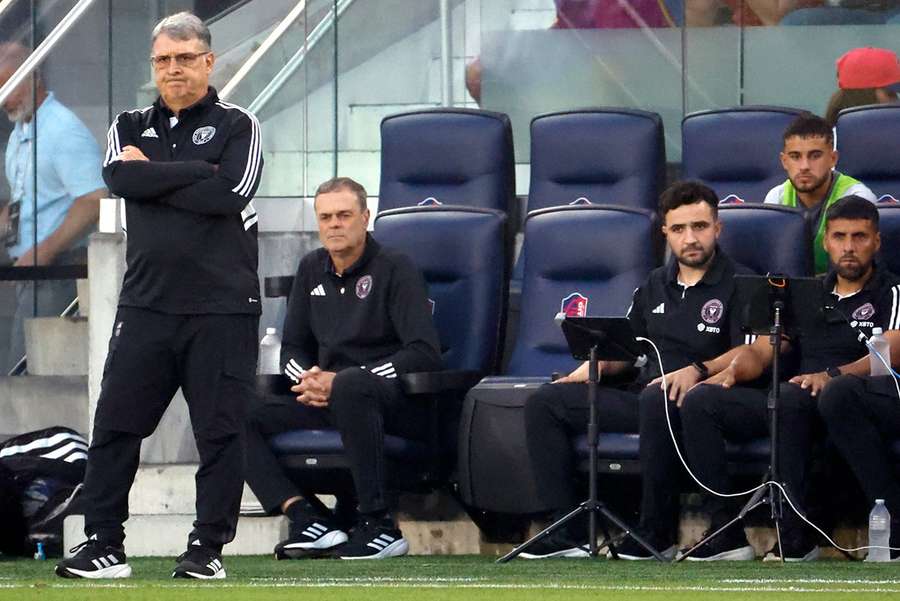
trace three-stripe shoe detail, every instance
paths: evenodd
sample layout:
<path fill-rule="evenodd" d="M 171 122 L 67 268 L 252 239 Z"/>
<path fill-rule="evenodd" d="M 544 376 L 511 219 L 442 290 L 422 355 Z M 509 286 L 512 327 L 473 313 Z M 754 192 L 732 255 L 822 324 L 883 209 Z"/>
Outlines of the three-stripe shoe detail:
<path fill-rule="evenodd" d="M 371 547 L 377 551 L 381 551 L 388 547 L 389 545 L 397 540 L 395 537 L 390 536 L 386 534 L 382 534 L 377 537 L 367 544 L 367 546 Z"/>
<path fill-rule="evenodd" d="M 398 528 L 366 521 L 354 530 L 350 539 L 338 552 L 340 558 L 349 560 L 358 559 L 380 559 L 405 555 L 409 550 L 409 545 Z"/>
<path fill-rule="evenodd" d="M 291 522 L 289 538 L 279 543 L 275 548 L 275 558 L 280 559 L 296 559 L 326 556 L 331 550 L 347 542 L 348 538 L 347 534 L 328 521 L 316 518 L 303 522 Z"/>
<path fill-rule="evenodd" d="M 396 378 L 397 374 L 392 362 L 389 362 L 382 365 L 375 367 L 370 370 L 373 374 L 383 377 L 388 378 Z"/>
<path fill-rule="evenodd" d="M 96 566 L 98 570 L 110 567 L 119 563 L 118 559 L 114 555 L 110 554 L 109 555 L 92 560 L 92 563 Z"/>

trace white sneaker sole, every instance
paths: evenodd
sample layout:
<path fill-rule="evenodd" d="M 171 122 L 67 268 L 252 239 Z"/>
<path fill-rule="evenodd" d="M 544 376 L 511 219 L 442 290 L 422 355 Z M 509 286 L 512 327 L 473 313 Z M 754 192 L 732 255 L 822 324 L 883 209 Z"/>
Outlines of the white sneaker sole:
<path fill-rule="evenodd" d="M 652 555 L 640 556 L 625 554 L 617 551 L 618 558 L 621 560 L 632 561 L 656 561 L 656 558 Z M 665 550 L 660 551 L 660 553 L 665 560 L 671 561 L 675 556 L 677 552 L 677 546 L 673 545 Z M 612 559 L 612 552 L 607 552 L 606 556 L 608 559 Z"/>
<path fill-rule="evenodd" d="M 685 558 L 688 561 L 702 562 L 707 561 L 745 561 L 754 560 L 756 556 L 752 546 L 749 545 L 735 549 L 727 550 L 715 555 L 707 557 L 698 557 L 691 555 Z"/>
<path fill-rule="evenodd" d="M 347 560 L 370 559 L 381 559 L 406 555 L 408 553 L 409 549 L 408 543 L 405 538 L 400 538 L 389 545 L 380 551 L 372 555 L 364 556 L 340 556 L 340 559 Z"/>
<path fill-rule="evenodd" d="M 590 558 L 589 550 L 579 547 L 574 548 L 564 549 L 554 552 L 548 554 L 538 555 L 526 552 L 520 553 L 518 557 L 528 560 L 535 560 L 557 558 Z"/>
<path fill-rule="evenodd" d="M 68 567 L 61 568 L 68 576 L 73 577 L 89 579 L 110 579 L 129 578 L 132 574 L 131 566 L 127 564 L 120 564 L 96 570 L 80 570 Z M 58 575 L 60 568 L 57 568 Z"/>
<path fill-rule="evenodd" d="M 347 542 L 348 536 L 344 531 L 336 530 L 327 533 L 315 541 L 308 543 L 301 542 L 299 543 L 291 543 L 283 546 L 282 549 L 287 550 L 326 550 Z"/>
<path fill-rule="evenodd" d="M 784 562 L 789 563 L 812 561 L 817 560 L 820 555 L 820 550 L 818 546 L 816 546 L 802 557 L 786 557 Z M 770 551 L 765 556 L 762 561 L 765 562 L 779 562 L 782 560 L 775 553 Z"/>
<path fill-rule="evenodd" d="M 184 577 L 203 580 L 222 579 L 226 579 L 226 573 L 223 568 L 212 575 L 207 575 L 188 571 L 184 572 Z M 175 573 L 173 573 L 173 578 L 175 577 Z"/>

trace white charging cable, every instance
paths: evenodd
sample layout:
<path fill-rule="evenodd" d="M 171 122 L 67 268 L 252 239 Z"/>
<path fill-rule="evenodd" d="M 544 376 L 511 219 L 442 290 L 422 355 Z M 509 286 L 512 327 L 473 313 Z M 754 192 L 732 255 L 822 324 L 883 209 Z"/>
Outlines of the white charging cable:
<path fill-rule="evenodd" d="M 900 550 L 900 548 L 880 546 L 863 546 L 852 548 L 846 548 L 841 546 L 819 527 L 803 515 L 794 504 L 781 483 L 771 480 L 765 482 L 753 488 L 737 493 L 725 493 L 714 490 L 703 483 L 692 471 L 685 460 L 677 443 L 669 412 L 666 373 L 664 369 L 659 349 L 652 340 L 642 337 L 635 337 L 639 341 L 646 342 L 652 346 L 657 358 L 661 376 L 664 408 L 667 423 L 671 439 L 677 455 L 681 463 L 694 482 L 703 489 L 713 495 L 725 498 L 730 498 L 750 495 L 768 485 L 773 485 L 779 489 L 793 512 L 798 515 L 800 519 L 822 535 L 834 548 L 846 552 L 854 552 L 878 548 L 885 548 L 891 550 Z M 885 359 L 876 351 L 875 351 L 884 363 Z M 895 386 L 897 383 L 896 372 L 892 371 L 895 375 Z M 898 398 L 900 398 L 900 388 L 898 388 Z M 868 340 L 865 345 L 869 345 Z"/>

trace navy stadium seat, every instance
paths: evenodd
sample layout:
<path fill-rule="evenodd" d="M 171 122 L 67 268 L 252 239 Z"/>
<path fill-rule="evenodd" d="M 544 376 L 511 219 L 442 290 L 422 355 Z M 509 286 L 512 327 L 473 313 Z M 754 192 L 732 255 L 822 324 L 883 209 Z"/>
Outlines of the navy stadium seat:
<path fill-rule="evenodd" d="M 732 259 L 759 274 L 776 273 L 796 277 L 807 277 L 812 275 L 812 250 L 808 225 L 801 211 L 783 206 L 751 204 L 719 206 L 719 218 L 723 225 L 718 244 Z"/>
<path fill-rule="evenodd" d="M 425 396 L 432 405 L 431 431 L 424 433 L 422 441 L 387 435 L 384 439 L 391 484 L 405 488 L 426 488 L 439 483 L 446 474 L 453 459 L 459 406 L 464 392 L 483 375 L 492 371 L 498 356 L 498 345 L 505 308 L 505 214 L 496 211 L 472 208 L 432 206 L 397 209 L 381 212 L 375 220 L 375 238 L 384 246 L 401 250 L 414 261 L 425 277 L 446 371 L 433 374 L 412 374 L 400 377 L 408 394 Z M 269 439 L 282 465 L 320 492 L 335 492 L 346 486 L 346 464 L 340 434 L 334 430 L 294 430 L 277 435 Z M 328 481 L 339 473 L 344 477 L 339 485 Z"/>
<path fill-rule="evenodd" d="M 524 249 L 525 259 L 520 319 L 515 348 L 504 376 L 486 378 L 470 391 L 463 408 L 459 455 L 460 488 L 463 501 L 482 510 L 515 513 L 529 513 L 546 509 L 534 493 L 534 482 L 525 448 L 523 406 L 528 393 L 543 381 L 548 381 L 552 372 L 568 373 L 577 365 L 554 318 L 560 312 L 575 316 L 626 316 L 634 291 L 659 262 L 659 227 L 655 214 L 643 210 L 605 205 L 577 205 L 530 211 L 525 223 Z"/>
<path fill-rule="evenodd" d="M 536 116 L 531 123 L 531 170 L 528 203 L 528 211 L 575 203 L 581 197 L 594 204 L 618 205 L 654 211 L 665 179 L 666 164 L 662 120 L 656 113 L 633 109 L 594 109 L 562 112 Z"/>
<path fill-rule="evenodd" d="M 868 186 L 878 198 L 888 194 L 900 199 L 900 164 L 897 159 L 900 154 L 900 138 L 897 134 L 900 129 L 900 105 L 892 104 L 851 107 L 840 112 L 836 124 L 836 137 L 839 154 L 838 168 L 841 172 L 858 179 Z"/>
<path fill-rule="evenodd" d="M 771 188 L 785 181 L 787 177 L 780 161 L 779 154 L 783 147 L 783 131 L 803 110 L 770 106 L 747 106 L 696 112 L 685 116 L 682 122 L 682 178 L 701 181 L 713 189 L 721 201 L 733 195 L 747 202 L 762 202 Z"/>
<path fill-rule="evenodd" d="M 436 109 L 411 112 L 386 117 L 381 124 L 381 173 L 379 197 L 379 211 L 418 205 L 431 199 L 445 205 L 460 205 L 509 212 L 515 199 L 515 174 L 511 124 L 506 114 L 470 109 Z"/>
<path fill-rule="evenodd" d="M 659 228 L 655 214 L 643 210 L 605 205 L 578 205 L 531 211 L 526 219 L 523 251 L 525 258 L 520 321 L 514 350 L 504 373 L 514 376 L 549 376 L 552 371 L 568 372 L 576 365 L 560 329 L 553 317 L 561 311 L 571 315 L 609 316 L 625 316 L 634 290 L 642 283 L 659 258 Z"/>

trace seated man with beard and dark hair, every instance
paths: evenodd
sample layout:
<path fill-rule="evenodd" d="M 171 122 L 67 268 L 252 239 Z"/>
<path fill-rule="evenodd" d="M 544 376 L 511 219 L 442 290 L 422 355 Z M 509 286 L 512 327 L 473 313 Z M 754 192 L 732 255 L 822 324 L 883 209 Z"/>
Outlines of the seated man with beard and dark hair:
<path fill-rule="evenodd" d="M 880 243 L 878 210 L 866 198 L 849 196 L 834 203 L 827 211 L 823 244 L 833 267 L 822 281 L 828 296 L 822 327 L 785 344 L 799 353 L 799 374 L 780 386 L 778 472 L 792 503 L 802 511 L 804 506 L 804 491 L 816 417 L 816 398 L 831 380 L 843 374 L 862 376 L 869 374 L 868 350 L 858 335 L 871 336 L 873 328 L 896 329 L 900 311 L 896 301 L 900 292 L 900 280 L 875 262 Z M 712 377 L 687 393 L 681 411 L 685 450 L 692 469 L 703 483 L 716 491 L 725 492 L 728 484 L 725 454 L 725 441 L 747 441 L 768 435 L 767 391 L 735 385 L 756 380 L 772 362 L 773 350 L 767 337 L 760 337 L 752 344 L 743 346 L 736 355 L 721 357 L 706 364 Z M 817 558 L 818 550 L 801 518 L 786 504 L 782 524 L 783 553 L 785 561 L 802 561 Z M 743 558 L 750 549 L 744 533 L 735 526 L 706 544 L 688 558 L 697 560 Z M 716 530 L 737 513 L 722 497 L 709 495 L 706 504 L 711 517 L 710 531 Z M 765 557 L 778 560 L 777 546 Z"/>

